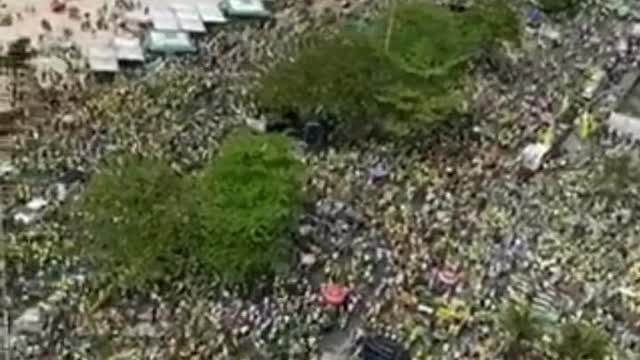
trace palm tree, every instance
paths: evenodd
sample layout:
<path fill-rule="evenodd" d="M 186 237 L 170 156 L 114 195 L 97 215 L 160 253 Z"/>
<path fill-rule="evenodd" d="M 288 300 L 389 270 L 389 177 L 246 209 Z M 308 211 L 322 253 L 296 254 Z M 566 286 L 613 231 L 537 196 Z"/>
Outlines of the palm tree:
<path fill-rule="evenodd" d="M 606 333 L 584 322 L 572 322 L 562 326 L 552 348 L 561 360 L 603 360 L 611 353 L 609 339 Z"/>
<path fill-rule="evenodd" d="M 514 302 L 507 305 L 503 311 L 499 319 L 502 329 L 508 334 L 508 338 L 505 344 L 505 354 L 507 358 L 512 359 L 524 356 L 527 352 L 531 350 L 532 345 L 542 336 L 545 326 L 545 319 L 541 316 L 535 313 L 529 304 L 517 303 Z"/>

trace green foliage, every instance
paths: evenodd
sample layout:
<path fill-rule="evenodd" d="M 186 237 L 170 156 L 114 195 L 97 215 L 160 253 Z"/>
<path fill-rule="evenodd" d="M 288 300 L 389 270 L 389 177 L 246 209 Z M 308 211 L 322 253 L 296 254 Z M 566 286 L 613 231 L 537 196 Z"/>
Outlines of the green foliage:
<path fill-rule="evenodd" d="M 519 45 L 521 40 L 523 25 L 516 12 L 509 6 L 510 2 L 506 0 L 478 0 L 474 6 L 470 8 L 468 12 L 464 13 L 464 17 L 461 26 L 468 32 L 478 32 L 482 42 L 486 45 L 496 45 L 497 42 L 504 41 L 510 42 Z"/>
<path fill-rule="evenodd" d="M 538 314 L 526 303 L 510 303 L 504 308 L 499 320 L 500 326 L 508 335 L 505 345 L 505 354 L 507 358 L 525 358 L 531 351 L 536 349 L 535 344 L 553 353 L 558 360 L 604 360 L 612 351 L 607 334 L 600 330 L 583 322 L 575 322 L 564 324 L 557 328 L 542 314 Z M 551 338 L 552 342 L 540 342 L 545 334 Z"/>
<path fill-rule="evenodd" d="M 293 111 L 302 115 L 313 112 L 318 108 L 346 122 L 356 122 L 360 127 L 381 121 L 382 127 L 402 132 L 430 127 L 451 115 L 463 110 L 468 93 L 468 72 L 470 62 L 503 40 L 517 40 L 520 35 L 520 25 L 517 17 L 502 0 L 486 0 L 464 13 L 454 13 L 446 8 L 423 3 L 400 1 L 395 9 L 378 15 L 365 30 L 343 29 L 333 36 L 322 36 L 303 49 L 293 61 L 279 63 L 259 79 L 253 96 L 262 109 L 278 112 Z"/>
<path fill-rule="evenodd" d="M 303 164 L 294 156 L 291 141 L 282 135 L 256 135 L 241 133 L 231 136 L 221 147 L 219 155 L 200 177 L 182 177 L 162 161 L 130 156 L 110 158 L 91 179 L 79 205 L 84 215 L 82 224 L 91 236 L 89 253 L 106 274 L 116 279 L 115 285 L 126 287 L 140 285 L 181 269 L 185 261 L 198 260 L 205 269 L 220 275 L 226 281 L 236 283 L 276 271 L 287 258 L 291 247 L 287 234 L 301 211 L 304 180 Z"/>
<path fill-rule="evenodd" d="M 545 319 L 541 316 L 535 313 L 533 309 L 528 304 L 510 303 L 504 309 L 499 319 L 501 327 L 508 335 L 508 340 L 506 352 L 509 354 L 521 354 L 528 350 L 532 344 L 542 336 L 546 325 Z"/>
<path fill-rule="evenodd" d="M 191 239 L 190 228 L 190 213 L 193 209 L 190 198 L 189 182 L 175 173 L 170 167 L 161 161 L 130 156 L 109 159 L 89 183 L 80 204 L 83 211 L 88 215 L 84 217 L 83 224 L 92 236 L 90 253 L 104 270 L 120 278 L 124 277 L 124 285 L 135 285 L 153 280 L 166 273 L 166 270 L 176 267 L 176 262 L 183 258 L 177 255 L 186 249 Z"/>
<path fill-rule="evenodd" d="M 261 78 L 256 94 L 259 103 L 263 107 L 283 112 L 292 110 L 302 114 L 311 112 L 320 105 L 328 112 L 342 114 L 349 116 L 378 113 L 378 105 L 371 96 L 371 90 L 382 86 L 391 80 L 386 72 L 377 70 L 388 68 L 391 64 L 380 52 L 373 51 L 365 37 L 355 33 L 346 31 L 338 36 L 319 39 L 310 43 L 302 53 L 292 62 L 283 62 L 278 64 Z M 327 56 L 327 54 L 339 54 L 339 56 Z M 367 56 L 366 62 L 361 60 Z"/>
<path fill-rule="evenodd" d="M 460 76 L 468 59 L 477 53 L 482 41 L 482 31 L 467 31 L 469 26 L 464 24 L 467 17 L 462 15 L 457 15 L 442 7 L 421 3 L 407 3 L 399 6 L 395 14 L 395 18 L 389 42 L 389 56 L 398 66 L 421 78 L 443 77 L 439 80 L 455 80 Z M 383 37 L 388 25 L 388 21 L 381 21 L 376 24 L 375 37 Z"/>
<path fill-rule="evenodd" d="M 280 135 L 257 135 L 239 133 L 233 135 L 222 144 L 219 155 L 201 177 L 200 217 L 204 233 L 202 246 L 197 255 L 206 268 L 219 274 L 226 282 L 237 283 L 249 281 L 261 275 L 275 272 L 287 260 L 291 246 L 288 235 L 301 210 L 304 180 L 303 164 L 292 154 L 292 143 L 287 137 Z"/>
<path fill-rule="evenodd" d="M 554 344 L 553 349 L 560 359 L 567 360 L 604 360 L 611 352 L 608 336 L 600 330 L 590 325 L 581 322 L 567 323 L 561 327 L 559 335 Z"/>

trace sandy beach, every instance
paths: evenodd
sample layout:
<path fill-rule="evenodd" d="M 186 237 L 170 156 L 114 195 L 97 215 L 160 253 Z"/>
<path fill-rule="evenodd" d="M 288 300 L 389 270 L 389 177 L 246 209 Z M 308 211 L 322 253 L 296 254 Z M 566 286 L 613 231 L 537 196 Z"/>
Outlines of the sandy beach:
<path fill-rule="evenodd" d="M 4 8 L 0 10 L 1 17 L 12 16 L 11 25 L 2 26 L 0 33 L 0 42 L 5 44 L 20 37 L 31 37 L 33 47 L 42 48 L 55 44 L 74 43 L 83 48 L 96 44 L 108 42 L 113 35 L 115 26 L 108 20 L 113 13 L 114 1 L 92 0 L 73 0 L 66 2 L 66 11 L 55 13 L 51 8 L 51 0 L 1 0 L 0 4 L 4 4 Z M 96 29 L 96 23 L 101 16 L 107 20 L 108 29 Z M 87 19 L 92 29 L 81 30 L 82 24 Z M 79 17 L 73 18 L 71 14 L 74 7 L 78 9 Z M 50 29 L 46 28 L 45 21 L 50 25 Z M 105 15 L 100 15 L 101 11 Z"/>
<path fill-rule="evenodd" d="M 32 45 L 37 48 L 42 49 L 55 45 L 64 45 L 75 44 L 82 49 L 95 45 L 104 45 L 110 42 L 116 34 L 127 33 L 119 28 L 118 24 L 127 12 L 122 6 L 116 6 L 117 3 L 126 3 L 140 12 L 146 7 L 162 7 L 169 6 L 174 3 L 195 3 L 197 0 L 120 0 L 60 0 L 65 2 L 65 11 L 55 13 L 52 9 L 52 0 L 0 0 L 0 21 L 10 15 L 12 23 L 0 25 L 0 44 L 4 45 L 20 37 L 28 37 L 32 39 Z"/>

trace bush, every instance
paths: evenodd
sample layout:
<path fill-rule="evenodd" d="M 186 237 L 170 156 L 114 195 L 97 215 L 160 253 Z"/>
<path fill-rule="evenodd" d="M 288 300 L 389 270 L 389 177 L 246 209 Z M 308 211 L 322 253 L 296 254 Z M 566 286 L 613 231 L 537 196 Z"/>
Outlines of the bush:
<path fill-rule="evenodd" d="M 523 354 L 530 350 L 535 342 L 543 335 L 546 324 L 545 320 L 540 315 L 535 313 L 529 304 L 510 303 L 504 309 L 499 319 L 501 328 L 507 333 L 508 337 L 505 350 L 505 354 L 511 357 Z"/>
<path fill-rule="evenodd" d="M 559 336 L 554 344 L 553 348 L 559 359 L 567 360 L 578 359 L 603 360 L 607 358 L 611 351 L 609 340 L 608 336 L 600 330 L 590 325 L 580 322 L 565 324 L 561 327 Z"/>
<path fill-rule="evenodd" d="M 278 64 L 259 79 L 255 91 L 255 100 L 260 108 L 281 113 L 292 112 L 302 115 L 312 113 L 319 108 L 337 118 L 363 126 L 382 120 L 382 125 L 388 129 L 403 132 L 417 128 L 428 128 L 462 109 L 468 93 L 467 79 L 469 63 L 500 39 L 511 40 L 519 38 L 519 24 L 516 16 L 501 0 L 487 0 L 466 12 L 459 14 L 442 7 L 413 2 L 401 2 L 393 13 L 393 25 L 389 33 L 389 13 L 380 14 L 364 31 L 343 29 L 335 35 L 322 38 L 305 47 L 293 61 Z"/>
<path fill-rule="evenodd" d="M 244 133 L 233 134 L 222 144 L 219 155 L 201 177 L 200 217 L 203 233 L 203 242 L 197 254 L 204 266 L 209 270 L 220 274 L 224 281 L 231 283 L 241 283 L 277 271 L 288 258 L 291 245 L 288 234 L 294 224 L 301 210 L 304 180 L 302 163 L 296 159 L 292 152 L 292 144 L 287 137 L 280 135 L 255 135 Z"/>
<path fill-rule="evenodd" d="M 124 281 L 126 285 L 143 283 L 157 278 L 176 266 L 176 262 L 183 259 L 182 253 L 186 251 L 191 239 L 191 212 L 194 208 L 190 200 L 189 181 L 175 173 L 170 167 L 160 160 L 145 159 L 134 156 L 108 159 L 100 170 L 91 179 L 81 201 L 81 207 L 87 215 L 84 219 L 84 224 L 92 236 L 91 247 L 91 254 L 101 268 L 120 277 L 124 275 Z"/>

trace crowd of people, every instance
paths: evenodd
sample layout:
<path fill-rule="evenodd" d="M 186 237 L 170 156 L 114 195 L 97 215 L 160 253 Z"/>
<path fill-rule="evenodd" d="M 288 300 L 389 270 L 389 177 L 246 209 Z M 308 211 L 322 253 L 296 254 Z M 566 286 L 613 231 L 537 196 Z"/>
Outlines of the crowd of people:
<path fill-rule="evenodd" d="M 332 148 L 304 154 L 310 172 L 308 190 L 314 196 L 294 237 L 297 249 L 293 271 L 245 295 L 191 272 L 144 291 L 116 292 L 94 310 L 96 287 L 100 282 L 83 257 L 60 251 L 72 245 L 63 212 L 52 210 L 41 221 L 11 235 L 8 269 L 8 290 L 15 358 L 174 359 L 312 359 L 345 349 L 361 335 L 383 335 L 419 353 L 442 359 L 499 358 L 504 332 L 494 319 L 508 301 L 525 301 L 555 320 L 584 319 L 605 330 L 622 354 L 638 354 L 640 343 L 640 274 L 638 270 L 637 181 L 609 182 L 610 177 L 637 179 L 635 147 L 607 134 L 584 140 L 571 133 L 536 174 L 520 177 L 519 151 L 546 126 L 572 129 L 572 121 L 555 124 L 557 116 L 579 88 L 579 79 L 586 66 L 601 66 L 609 76 L 601 91 L 613 90 L 623 74 L 638 66 L 638 34 L 633 34 L 633 17 L 618 18 L 593 5 L 574 17 L 542 17 L 528 26 L 522 49 L 513 51 L 507 71 L 513 74 L 507 80 L 492 72 L 479 77 L 478 118 L 469 138 L 416 139 L 402 143 L 370 141 L 357 147 Z M 55 114 L 51 126 L 14 156 L 22 177 L 38 178 L 25 183 L 21 201 L 27 201 L 70 172 L 91 173 L 102 155 L 114 149 L 167 157 L 179 171 L 191 171 L 213 155 L 226 130 L 242 125 L 246 116 L 257 116 L 245 99 L 255 71 L 289 55 L 300 34 L 355 14 L 361 15 L 371 4 L 325 2 L 275 4 L 275 19 L 265 23 L 230 24 L 202 42 L 200 54 L 173 61 L 143 78 L 112 84 L 67 114 Z M 592 113 L 604 119 L 618 100 L 614 92 L 590 104 Z M 337 285 L 349 292 L 342 306 L 323 302 L 323 287 Z M 523 6 L 523 19 L 530 8 Z"/>

